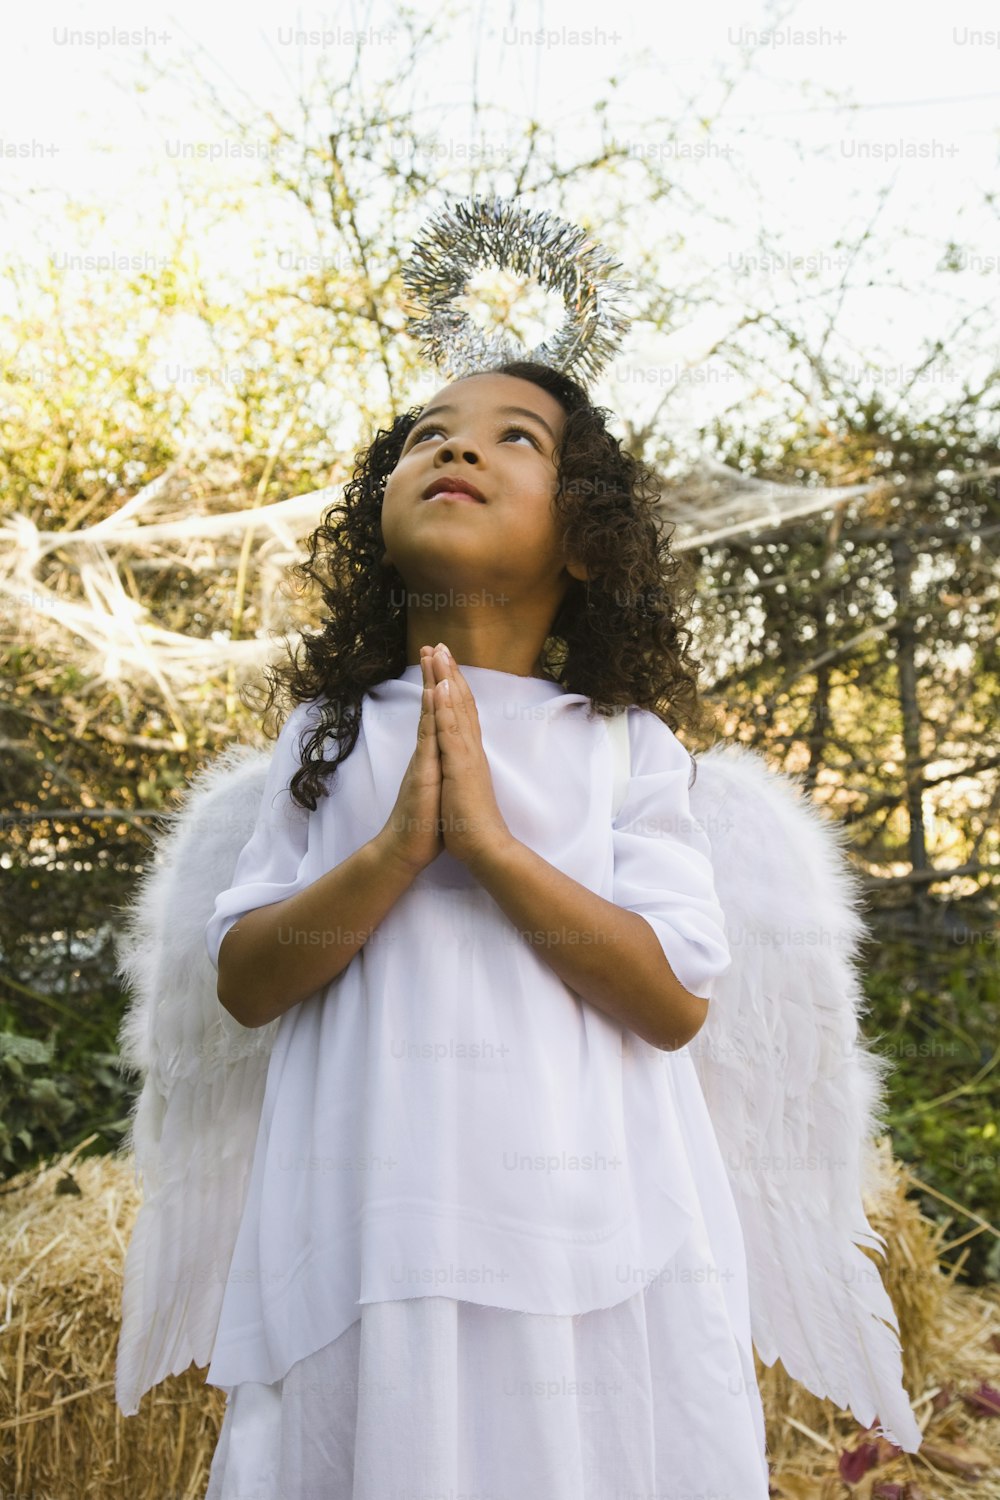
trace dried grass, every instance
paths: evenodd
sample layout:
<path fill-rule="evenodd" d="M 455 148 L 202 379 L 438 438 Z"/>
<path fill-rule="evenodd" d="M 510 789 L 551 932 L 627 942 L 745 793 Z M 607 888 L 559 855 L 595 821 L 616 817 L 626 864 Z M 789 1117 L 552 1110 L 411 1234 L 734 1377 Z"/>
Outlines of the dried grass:
<path fill-rule="evenodd" d="M 0 1485 L 5 1500 L 201 1500 L 225 1407 L 225 1392 L 204 1383 L 204 1371 L 194 1367 L 148 1392 L 136 1417 L 122 1418 L 113 1395 L 125 1249 L 141 1200 L 129 1163 L 110 1156 L 75 1160 L 88 1141 L 49 1165 L 11 1180 L 0 1197 L 5 1253 L 0 1295 L 0 1367 L 2 1382 Z M 1000 1500 L 1000 1420 L 966 1401 L 983 1382 L 1000 1389 L 1000 1287 L 964 1288 L 940 1258 L 946 1228 L 927 1222 L 907 1190 L 915 1181 L 882 1141 L 879 1153 L 881 1180 L 877 1202 L 865 1202 L 870 1223 L 887 1239 L 890 1259 L 884 1277 L 899 1318 L 904 1355 L 904 1380 L 926 1438 L 918 1455 L 900 1454 L 885 1442 L 866 1439 L 853 1418 L 792 1382 L 779 1364 L 769 1370 L 756 1362 L 766 1414 L 773 1496 L 786 1500 L 950 1500 L 963 1495 Z M 843 1454 L 857 1450 L 868 1471 L 849 1484 L 837 1471 Z"/>

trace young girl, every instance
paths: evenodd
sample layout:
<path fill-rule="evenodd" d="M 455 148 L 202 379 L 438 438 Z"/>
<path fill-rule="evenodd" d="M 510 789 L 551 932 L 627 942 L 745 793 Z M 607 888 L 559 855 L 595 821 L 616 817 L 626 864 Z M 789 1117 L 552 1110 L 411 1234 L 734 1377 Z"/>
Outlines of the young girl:
<path fill-rule="evenodd" d="M 274 748 L 255 829 L 205 931 L 222 1006 L 248 1028 L 278 1019 L 251 1175 L 207 1380 L 228 1392 L 206 1500 L 382 1500 L 474 1496 L 503 1500 L 685 1500 L 692 1495 L 761 1500 L 769 1493 L 763 1414 L 754 1372 L 743 1238 L 724 1166 L 689 1051 L 730 958 L 704 830 L 690 816 L 691 759 L 672 729 L 705 727 L 681 613 L 692 583 L 657 525 L 652 475 L 622 450 L 580 383 L 548 367 L 521 361 L 460 379 L 377 435 L 295 571 L 320 583 L 327 617 L 299 660 L 269 674 L 295 701 Z M 613 821 L 611 748 L 601 713 L 627 705 L 632 782 Z"/>

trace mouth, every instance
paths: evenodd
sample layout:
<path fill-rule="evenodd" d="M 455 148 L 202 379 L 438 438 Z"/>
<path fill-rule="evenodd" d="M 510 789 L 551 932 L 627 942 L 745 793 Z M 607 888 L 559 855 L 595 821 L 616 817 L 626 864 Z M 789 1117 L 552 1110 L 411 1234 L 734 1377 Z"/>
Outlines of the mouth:
<path fill-rule="evenodd" d="M 429 500 L 438 497 L 471 501 L 482 504 L 487 502 L 475 486 L 468 482 L 451 476 L 443 476 L 432 482 L 423 493 L 423 500 Z"/>

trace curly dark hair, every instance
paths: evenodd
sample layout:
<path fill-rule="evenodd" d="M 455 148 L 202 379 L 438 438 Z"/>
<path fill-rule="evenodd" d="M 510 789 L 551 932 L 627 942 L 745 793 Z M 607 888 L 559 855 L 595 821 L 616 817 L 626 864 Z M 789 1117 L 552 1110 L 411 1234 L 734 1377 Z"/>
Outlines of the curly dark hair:
<path fill-rule="evenodd" d="M 657 508 L 658 488 L 653 471 L 626 452 L 605 425 L 614 414 L 593 404 L 583 384 L 556 369 L 529 360 L 500 363 L 480 373 L 502 373 L 533 382 L 553 396 L 565 410 L 564 430 L 554 455 L 559 483 L 554 501 L 565 555 L 585 563 L 591 576 L 585 581 L 571 578 L 538 660 L 546 677 L 591 699 L 592 711 L 607 714 L 625 704 L 652 710 L 670 729 L 709 733 L 712 717 L 698 695 L 697 676 L 701 663 L 689 653 L 691 635 L 684 619 L 695 589 L 695 573 L 682 555 L 674 554 Z M 289 785 L 294 801 L 311 811 L 358 740 L 363 695 L 382 682 L 400 676 L 406 665 L 406 584 L 394 566 L 382 564 L 381 504 L 385 486 L 422 408 L 411 408 L 356 455 L 353 477 L 308 539 L 309 557 L 289 570 L 290 577 L 319 586 L 325 608 L 322 629 L 302 637 L 303 662 L 286 645 L 289 661 L 263 669 L 270 688 L 263 706 L 253 703 L 253 713 L 265 719 L 280 696 L 293 704 L 322 699 L 318 724 L 303 745 L 303 762 Z M 333 758 L 323 759 L 328 742 Z"/>

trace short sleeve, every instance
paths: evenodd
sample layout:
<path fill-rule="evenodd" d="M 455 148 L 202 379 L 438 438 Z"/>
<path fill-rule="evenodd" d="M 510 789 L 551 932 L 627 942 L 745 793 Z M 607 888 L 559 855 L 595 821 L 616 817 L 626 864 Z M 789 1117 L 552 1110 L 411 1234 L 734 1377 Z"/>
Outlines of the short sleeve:
<path fill-rule="evenodd" d="M 682 985 L 693 995 L 710 1000 L 711 981 L 729 969 L 732 959 L 726 936 L 724 915 L 716 894 L 709 839 L 693 815 L 689 797 L 692 758 L 667 725 L 651 712 L 632 707 L 627 713 L 631 747 L 631 779 L 613 828 L 615 903 L 643 917 L 655 931 L 668 963 Z"/>
<path fill-rule="evenodd" d="M 290 712 L 274 744 L 253 832 L 238 856 L 230 887 L 217 896 L 214 909 L 205 931 L 206 948 L 214 968 L 218 971 L 218 953 L 227 930 L 246 912 L 289 898 L 311 882 L 305 871 L 310 812 L 294 801 L 289 792 L 289 782 L 301 764 L 301 743 L 312 703 L 301 703 Z"/>

